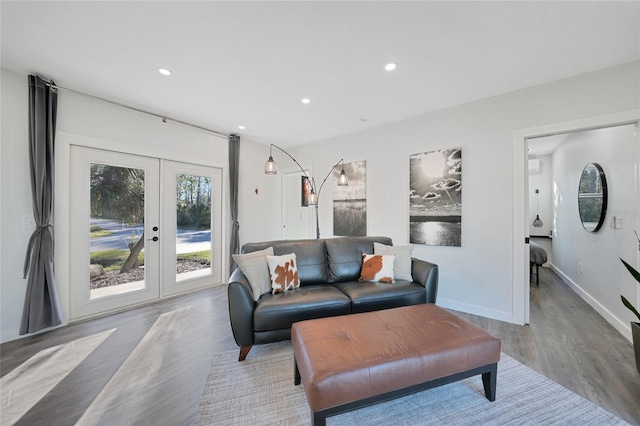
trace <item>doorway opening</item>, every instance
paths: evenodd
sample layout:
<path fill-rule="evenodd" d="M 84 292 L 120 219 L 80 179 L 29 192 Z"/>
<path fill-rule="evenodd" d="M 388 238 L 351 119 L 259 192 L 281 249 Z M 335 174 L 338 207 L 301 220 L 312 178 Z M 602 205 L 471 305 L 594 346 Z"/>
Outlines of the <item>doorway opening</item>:
<path fill-rule="evenodd" d="M 514 178 L 514 201 L 519 218 L 514 220 L 514 282 L 523 283 L 514 287 L 514 311 L 522 314 L 523 323 L 529 323 L 530 287 L 536 283 L 530 275 L 529 245 L 520 243 L 529 239 L 546 247 L 549 255 L 548 266 L 613 325 L 625 335 L 625 324 L 618 318 L 625 315 L 612 315 L 620 307 L 618 291 L 609 291 L 612 300 L 598 301 L 599 293 L 587 284 L 572 286 L 586 277 L 597 277 L 597 271 L 591 271 L 597 263 L 587 251 L 581 253 L 574 258 L 569 254 L 571 245 L 589 251 L 589 247 L 599 247 L 592 250 L 602 253 L 602 236 L 616 231 L 609 228 L 612 214 L 631 213 L 628 219 L 628 237 L 618 233 L 615 241 L 629 245 L 627 240 L 635 238 L 631 229 L 638 228 L 638 166 L 639 162 L 637 122 L 640 118 L 640 111 L 628 112 L 523 130 L 514 133 L 515 150 L 514 167 L 523 178 L 521 186 Z M 579 219 L 577 203 L 579 178 L 586 162 L 594 162 L 593 158 L 580 158 L 581 153 L 588 156 L 590 152 L 619 173 L 622 168 L 617 166 L 622 151 L 612 145 L 614 141 L 606 138 L 600 142 L 588 135 L 614 128 L 621 128 L 625 126 L 631 138 L 627 143 L 632 152 L 623 155 L 632 163 L 625 168 L 631 175 L 627 180 L 631 186 L 627 193 L 631 207 L 626 207 L 618 200 L 618 208 L 611 204 L 603 229 L 604 233 L 590 235 L 584 229 Z M 612 253 L 619 252 L 618 247 L 611 247 L 612 258 L 606 268 L 615 268 L 617 259 Z M 580 230 L 576 238 L 586 241 L 577 242 L 569 233 Z M 533 226 L 536 216 L 540 216 L 542 226 Z M 640 298 L 640 294 L 634 291 L 635 298 Z M 631 255 L 637 257 L 637 249 Z M 556 146 L 549 150 L 548 145 Z"/>
<path fill-rule="evenodd" d="M 312 208 L 308 206 L 308 188 L 305 189 L 305 184 L 304 175 L 300 169 L 286 169 L 282 171 L 282 235 L 282 239 L 306 239 L 313 238 L 313 223 L 314 213 Z M 309 177 L 311 174 L 309 169 L 305 167 L 305 171 Z"/>
<path fill-rule="evenodd" d="M 222 171 L 216 168 L 82 146 L 70 145 L 69 211 L 70 319 L 75 320 L 94 316 L 222 282 Z"/>

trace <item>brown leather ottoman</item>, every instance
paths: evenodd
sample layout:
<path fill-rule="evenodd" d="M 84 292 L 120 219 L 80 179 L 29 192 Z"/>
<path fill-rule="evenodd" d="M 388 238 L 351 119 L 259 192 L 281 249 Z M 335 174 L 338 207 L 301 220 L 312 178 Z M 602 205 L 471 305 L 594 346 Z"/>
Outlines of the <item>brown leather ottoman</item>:
<path fill-rule="evenodd" d="M 371 312 L 303 321 L 292 324 L 292 338 L 295 360 L 295 385 L 302 381 L 311 411 L 314 425 L 325 425 L 326 417 L 376 403 L 481 374 L 486 398 L 495 401 L 497 366 L 500 357 L 501 341 L 480 328 L 433 304 L 423 304 Z"/>

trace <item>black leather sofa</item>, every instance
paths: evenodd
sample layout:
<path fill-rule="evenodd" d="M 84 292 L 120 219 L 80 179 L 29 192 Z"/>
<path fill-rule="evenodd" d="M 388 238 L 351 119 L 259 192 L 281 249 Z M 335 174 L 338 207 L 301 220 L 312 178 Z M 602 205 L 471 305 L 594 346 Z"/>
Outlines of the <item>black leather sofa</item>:
<path fill-rule="evenodd" d="M 339 237 L 328 239 L 300 240 L 284 240 L 245 244 L 242 248 L 242 253 L 248 253 L 273 247 L 275 255 L 295 253 L 301 286 L 294 290 L 277 294 L 265 293 L 255 302 L 253 296 L 252 289 L 247 279 L 239 268 L 232 273 L 228 286 L 228 299 L 231 326 L 236 343 L 240 346 L 240 361 L 244 360 L 253 345 L 291 339 L 291 325 L 295 322 L 309 319 L 363 312 L 424 303 L 435 303 L 438 285 L 438 265 L 429 262 L 413 258 L 411 267 L 413 282 L 399 280 L 392 284 L 372 282 L 359 282 L 363 254 L 374 254 L 373 242 L 392 245 L 391 239 L 386 237 Z"/>

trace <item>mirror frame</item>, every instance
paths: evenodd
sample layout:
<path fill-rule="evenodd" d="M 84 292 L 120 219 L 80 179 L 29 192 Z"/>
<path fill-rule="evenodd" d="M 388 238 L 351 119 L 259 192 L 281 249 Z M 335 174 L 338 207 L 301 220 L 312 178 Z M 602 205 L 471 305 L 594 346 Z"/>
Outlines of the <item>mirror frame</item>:
<path fill-rule="evenodd" d="M 597 163 L 588 163 L 583 169 L 580 175 L 580 179 L 578 185 L 578 212 L 581 223 L 584 229 L 588 232 L 597 232 L 602 226 L 605 220 L 607 209 L 608 190 L 607 185 L 605 174 L 601 166 Z M 597 224 L 595 228 L 591 230 L 586 228 L 582 216 L 580 209 L 580 184 L 585 170 L 590 166 L 594 166 L 598 173 L 601 182 L 602 188 L 602 197 L 603 201 L 599 219 Z"/>

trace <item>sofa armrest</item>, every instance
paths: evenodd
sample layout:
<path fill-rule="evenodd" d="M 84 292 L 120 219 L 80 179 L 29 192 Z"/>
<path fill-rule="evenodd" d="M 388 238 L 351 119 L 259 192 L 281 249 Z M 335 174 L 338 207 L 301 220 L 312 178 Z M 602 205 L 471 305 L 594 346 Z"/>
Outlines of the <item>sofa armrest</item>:
<path fill-rule="evenodd" d="M 254 341 L 253 313 L 255 304 L 253 298 L 253 292 L 247 279 L 239 268 L 234 271 L 229 279 L 228 290 L 228 298 L 230 322 L 235 341 L 241 347 L 253 345 Z"/>
<path fill-rule="evenodd" d="M 435 303 L 436 301 L 438 286 L 438 280 L 439 276 L 438 265 L 430 262 L 414 258 L 412 258 L 412 274 L 414 282 L 415 282 L 425 287 L 426 293 L 426 299 L 427 303 Z"/>

